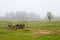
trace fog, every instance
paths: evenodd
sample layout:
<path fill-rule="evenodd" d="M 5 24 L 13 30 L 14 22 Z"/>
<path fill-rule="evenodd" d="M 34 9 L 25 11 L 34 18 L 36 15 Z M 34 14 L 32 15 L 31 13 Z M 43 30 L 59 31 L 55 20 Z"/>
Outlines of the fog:
<path fill-rule="evenodd" d="M 30 15 L 31 19 L 33 19 L 33 17 L 35 18 L 35 19 L 38 18 L 39 19 L 39 18 L 45 18 L 46 17 L 46 14 L 49 10 L 55 17 L 60 17 L 60 0 L 0 0 L 0 15 L 1 17 L 0 18 L 5 18 L 5 17 L 7 18 L 8 17 L 8 18 L 12 18 L 8 16 L 6 17 L 6 14 L 9 14 L 10 12 L 13 12 L 11 15 L 12 17 L 14 16 L 12 16 L 13 15 L 13 13 L 15 14 L 15 19 L 18 13 L 15 12 L 20 12 L 20 14 L 22 15 L 21 12 L 24 11 L 24 14 L 26 12 L 28 15 L 27 16 Z M 33 16 L 31 16 L 31 12 Z M 19 17 L 21 16 L 19 15 Z M 33 15 L 34 12 L 34 15 Z M 34 15 L 36 15 L 34 16 Z M 39 15 L 37 16 L 37 15 Z M 22 17 L 22 16 L 21 17 Z M 19 19 L 19 18 L 18 18 Z M 29 19 L 30 19 L 30 18 Z M 25 19 L 24 20 L 25 20 Z"/>

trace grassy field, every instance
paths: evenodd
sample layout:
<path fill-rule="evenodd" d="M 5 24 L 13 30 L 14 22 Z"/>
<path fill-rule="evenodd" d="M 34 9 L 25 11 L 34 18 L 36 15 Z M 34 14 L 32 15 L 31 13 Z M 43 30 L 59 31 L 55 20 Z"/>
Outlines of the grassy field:
<path fill-rule="evenodd" d="M 8 24 L 11 23 L 14 25 L 15 24 L 19 22 L 13 21 L 14 22 L 10 21 L 0 21 L 0 40 L 60 40 L 60 32 L 58 33 L 46 34 L 39 34 L 39 32 L 36 34 L 33 33 L 36 32 L 36 28 L 38 30 L 60 30 L 60 21 L 54 22 L 48 23 L 50 22 L 40 21 L 29 21 L 28 23 L 28 27 L 23 30 L 12 30 L 6 29 Z M 33 30 L 34 30 L 34 31 L 33 32 Z"/>

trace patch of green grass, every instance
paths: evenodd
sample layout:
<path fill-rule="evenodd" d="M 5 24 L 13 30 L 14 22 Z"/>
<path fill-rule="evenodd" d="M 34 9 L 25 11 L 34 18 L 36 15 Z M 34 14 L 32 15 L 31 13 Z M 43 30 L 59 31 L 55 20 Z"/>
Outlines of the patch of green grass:
<path fill-rule="evenodd" d="M 30 28 L 34 28 L 45 29 L 60 29 L 60 23 L 59 22 L 57 23 L 52 22 L 54 23 L 50 22 L 52 23 L 45 22 L 36 22 L 38 23 L 34 22 L 32 24 L 31 22 L 29 26 Z"/>
<path fill-rule="evenodd" d="M 8 21 L 1 21 L 0 24 L 0 40 L 60 40 L 60 34 L 55 34 L 57 33 L 53 34 L 31 34 L 32 32 L 28 30 L 9 30 L 5 28 L 8 26 L 5 26 L 9 23 L 11 23 L 16 24 L 17 22 L 16 21 L 12 22 Z M 60 22 L 54 23 L 56 22 L 47 23 L 49 22 L 28 22 L 28 28 L 32 28 L 41 29 L 45 29 L 49 30 L 50 28 L 50 30 L 55 29 L 57 30 L 60 29 Z"/>
<path fill-rule="evenodd" d="M 22 30 L 23 31 L 19 30 L 12 30 L 6 31 L 7 30 L 3 31 L 2 32 L 0 35 L 0 40 L 60 40 L 60 34 L 46 34 L 34 35 L 36 34 L 32 35 L 30 31 Z"/>
<path fill-rule="evenodd" d="M 60 40 L 59 36 L 60 38 L 60 34 L 46 34 L 44 35 L 40 35 L 35 38 L 35 40 Z"/>

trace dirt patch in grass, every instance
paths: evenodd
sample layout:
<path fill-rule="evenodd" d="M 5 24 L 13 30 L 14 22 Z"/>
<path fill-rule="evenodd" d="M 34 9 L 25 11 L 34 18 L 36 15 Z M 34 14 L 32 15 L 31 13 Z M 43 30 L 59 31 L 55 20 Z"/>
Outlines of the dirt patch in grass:
<path fill-rule="evenodd" d="M 29 31 L 33 33 L 30 34 L 51 34 L 55 33 L 60 34 L 60 30 L 52 29 L 54 30 L 46 30 L 34 28 L 27 28 L 23 29 L 18 29 L 22 31 L 23 30 Z"/>
<path fill-rule="evenodd" d="M 31 34 L 51 34 L 56 33 L 60 34 L 60 30 L 46 30 L 34 29 L 33 30 L 32 28 L 28 30 L 32 32 Z"/>

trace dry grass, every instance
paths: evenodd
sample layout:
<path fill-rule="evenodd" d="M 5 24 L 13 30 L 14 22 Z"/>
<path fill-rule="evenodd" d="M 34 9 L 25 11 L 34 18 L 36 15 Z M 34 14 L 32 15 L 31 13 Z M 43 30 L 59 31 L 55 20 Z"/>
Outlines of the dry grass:
<path fill-rule="evenodd" d="M 60 30 L 42 30 L 38 29 L 34 28 L 36 29 L 30 28 L 31 29 L 27 29 L 33 33 L 31 34 L 48 34 L 59 33 L 60 35 Z"/>

